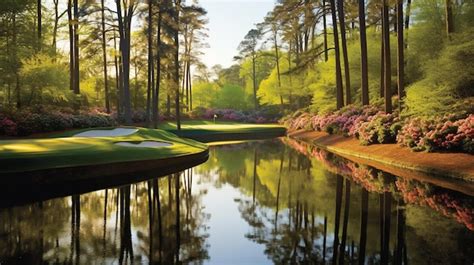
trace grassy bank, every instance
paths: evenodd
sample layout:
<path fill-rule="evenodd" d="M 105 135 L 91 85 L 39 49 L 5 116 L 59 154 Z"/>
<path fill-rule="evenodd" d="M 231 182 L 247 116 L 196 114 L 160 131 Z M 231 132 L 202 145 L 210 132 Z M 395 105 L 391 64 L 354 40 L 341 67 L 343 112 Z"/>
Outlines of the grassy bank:
<path fill-rule="evenodd" d="M 64 132 L 41 135 L 42 138 L 20 138 L 4 140 L 0 140 L 0 173 L 8 173 L 60 168 L 65 168 L 138 161 L 156 160 L 183 157 L 207 151 L 207 145 L 187 138 L 197 139 L 204 142 L 264 138 L 283 136 L 287 130 L 283 127 L 278 125 L 256 124 L 244 124 L 233 122 L 217 122 L 198 120 L 183 121 L 181 131 L 177 131 L 175 123 L 170 122 L 162 123 L 158 130 L 136 127 L 139 129 L 134 133 L 126 136 L 102 137 L 78 137 L 74 135 L 91 130 L 110 130 L 114 128 L 99 128 L 64 131 Z M 155 141 L 171 143 L 171 146 L 155 148 L 120 146 L 115 142 L 126 142 L 134 145 L 146 141 Z"/>
<path fill-rule="evenodd" d="M 283 136 L 286 132 L 286 128 L 283 126 L 275 124 L 251 124 L 223 121 L 216 121 L 216 122 L 204 120 L 187 120 L 182 122 L 180 131 L 178 131 L 175 122 L 165 122 L 160 124 L 159 128 L 173 133 L 179 136 L 205 142 L 231 140 L 255 139 L 264 138 L 269 138 Z"/>
<path fill-rule="evenodd" d="M 180 138 L 173 134 L 162 130 L 156 130 L 140 128 L 134 133 L 126 136 L 106 137 L 72 137 L 76 134 L 86 130 L 82 130 L 68 131 L 55 136 L 54 138 L 11 140 L 0 141 L 0 172 L 18 172 L 38 170 L 42 169 L 61 168 L 113 163 L 133 161 L 151 160 L 155 160 L 180 157 L 207 151 L 207 146 L 198 142 L 192 140 Z M 138 143 L 143 141 L 157 141 L 171 143 L 171 146 L 155 148 L 128 147 L 116 145 L 115 142 L 125 142 Z"/>

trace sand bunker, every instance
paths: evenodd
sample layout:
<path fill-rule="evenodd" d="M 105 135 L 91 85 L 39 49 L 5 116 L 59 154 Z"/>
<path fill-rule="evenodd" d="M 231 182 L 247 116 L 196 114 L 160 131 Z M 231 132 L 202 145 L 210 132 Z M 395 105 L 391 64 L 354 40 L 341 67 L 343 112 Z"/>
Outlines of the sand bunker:
<path fill-rule="evenodd" d="M 131 142 L 116 142 L 115 144 L 120 146 L 129 147 L 143 147 L 150 148 L 163 147 L 167 147 L 173 145 L 172 143 L 156 141 L 143 141 L 141 142 L 135 142 L 137 143 Z"/>
<path fill-rule="evenodd" d="M 133 134 L 137 132 L 139 130 L 136 128 L 114 128 L 116 129 L 108 130 L 91 130 L 82 132 L 75 135 L 73 136 L 78 137 L 110 137 L 125 136 Z"/>

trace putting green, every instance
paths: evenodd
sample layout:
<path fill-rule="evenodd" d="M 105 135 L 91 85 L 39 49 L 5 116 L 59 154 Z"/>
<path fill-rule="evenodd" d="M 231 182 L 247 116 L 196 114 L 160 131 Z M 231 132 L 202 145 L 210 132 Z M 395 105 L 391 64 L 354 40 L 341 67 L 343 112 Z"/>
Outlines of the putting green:
<path fill-rule="evenodd" d="M 276 137 L 285 135 L 286 131 L 286 127 L 276 124 L 249 124 L 221 121 L 217 121 L 215 124 L 213 121 L 197 120 L 191 120 L 189 121 L 183 121 L 181 127 L 180 131 L 177 130 L 175 122 L 165 122 L 160 124 L 159 128 L 176 134 L 180 136 L 207 142 L 219 140 L 237 140 L 246 139 L 263 138 Z"/>
<path fill-rule="evenodd" d="M 31 171 L 45 169 L 62 168 L 123 162 L 149 160 L 157 160 L 161 159 L 179 157 L 206 152 L 208 147 L 204 144 L 188 139 L 183 139 L 167 131 L 141 128 L 137 128 L 136 132 L 125 136 L 85 137 L 75 137 L 75 135 L 83 132 L 97 130 L 113 130 L 113 128 L 96 128 L 92 129 L 71 131 L 57 135 L 53 138 L 41 139 L 8 140 L 0 141 L 0 172 L 14 172 Z M 151 141 L 169 143 L 172 145 L 166 146 L 153 147 L 147 146 L 126 146 L 114 144 L 118 142 L 129 142 L 133 144 Z"/>

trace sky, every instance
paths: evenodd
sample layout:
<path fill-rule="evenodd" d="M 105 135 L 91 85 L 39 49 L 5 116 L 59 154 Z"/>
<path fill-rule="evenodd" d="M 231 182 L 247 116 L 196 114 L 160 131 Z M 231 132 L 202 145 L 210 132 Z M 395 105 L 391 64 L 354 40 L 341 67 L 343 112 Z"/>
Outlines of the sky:
<path fill-rule="evenodd" d="M 233 64 L 233 57 L 238 53 L 237 49 L 239 44 L 249 30 L 255 27 L 255 24 L 262 22 L 264 17 L 274 6 L 274 0 L 200 0 L 200 5 L 205 8 L 208 12 L 207 16 L 209 20 L 207 27 L 209 36 L 207 40 L 209 47 L 203 50 L 204 54 L 201 59 L 209 68 L 217 64 L 228 67 Z"/>

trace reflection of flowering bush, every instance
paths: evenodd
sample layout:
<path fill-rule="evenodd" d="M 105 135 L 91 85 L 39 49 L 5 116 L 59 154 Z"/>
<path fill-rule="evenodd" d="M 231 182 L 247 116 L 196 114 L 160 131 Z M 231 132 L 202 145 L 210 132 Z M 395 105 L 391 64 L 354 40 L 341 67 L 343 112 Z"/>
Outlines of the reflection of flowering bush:
<path fill-rule="evenodd" d="M 367 166 L 361 165 L 333 154 L 329 152 L 306 143 L 287 138 L 282 140 L 301 154 L 313 157 L 322 162 L 328 171 L 346 177 L 351 178 L 353 181 L 362 186 L 368 191 L 380 193 L 393 190 L 393 176 L 382 172 Z"/>
<path fill-rule="evenodd" d="M 462 151 L 470 153 L 474 153 L 474 115 L 472 114 L 463 119 L 456 119 L 453 117 L 446 117 L 427 120 L 416 118 L 412 119 L 403 126 L 397 137 L 398 142 L 402 145 L 409 147 L 417 151 L 425 151 L 443 150 Z"/>
<path fill-rule="evenodd" d="M 351 176 L 353 181 L 358 184 L 364 187 L 367 191 L 381 193 L 387 191 L 391 191 L 391 187 L 390 183 L 387 183 L 387 178 L 382 171 L 375 170 L 375 169 L 364 165 L 360 165 L 355 163 L 349 163 L 348 165 L 351 169 Z"/>
<path fill-rule="evenodd" d="M 442 189 L 433 187 L 430 185 L 416 181 L 404 179 L 398 179 L 395 184 L 403 197 L 404 201 L 408 203 L 428 206 L 446 216 L 455 218 L 459 222 L 465 225 L 469 229 L 474 231 L 474 211 L 472 199 L 467 198 L 458 194 Z"/>
<path fill-rule="evenodd" d="M 403 198 L 406 203 L 415 204 L 429 207 L 439 212 L 448 217 L 451 217 L 463 224 L 470 230 L 474 230 L 474 203 L 472 198 L 464 196 L 458 193 L 418 181 L 399 178 L 368 166 L 358 164 L 349 160 L 334 155 L 324 150 L 318 148 L 306 143 L 286 138 L 282 140 L 287 144 L 302 154 L 316 158 L 324 165 L 327 170 L 336 174 L 349 178 L 366 189 L 367 191 L 380 193 L 387 192 L 391 192 L 397 197 Z"/>

